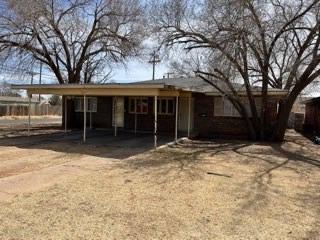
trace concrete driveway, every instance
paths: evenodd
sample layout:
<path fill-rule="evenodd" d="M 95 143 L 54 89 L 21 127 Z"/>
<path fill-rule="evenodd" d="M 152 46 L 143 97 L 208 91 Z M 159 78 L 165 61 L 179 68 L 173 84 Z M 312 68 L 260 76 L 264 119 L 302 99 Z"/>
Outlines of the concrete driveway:
<path fill-rule="evenodd" d="M 61 182 L 74 180 L 76 177 L 87 175 L 93 172 L 101 170 L 107 167 L 112 163 L 126 159 L 136 155 L 153 149 L 153 136 L 144 134 L 137 135 L 121 133 L 115 138 L 110 131 L 89 131 L 86 144 L 81 142 L 82 131 L 75 131 L 64 133 L 56 129 L 41 129 L 39 130 L 34 130 L 31 137 L 19 136 L 24 134 L 19 131 L 11 131 L 11 137 L 4 136 L 0 141 L 0 201 L 8 201 L 18 194 L 37 191 Z M 171 138 L 165 137 L 159 139 L 160 145 L 169 142 Z"/>

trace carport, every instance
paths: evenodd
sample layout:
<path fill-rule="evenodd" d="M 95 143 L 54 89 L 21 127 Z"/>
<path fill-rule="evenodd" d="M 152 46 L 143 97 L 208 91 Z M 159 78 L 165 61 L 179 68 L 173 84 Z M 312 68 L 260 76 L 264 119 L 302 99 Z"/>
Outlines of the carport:
<path fill-rule="evenodd" d="M 179 98 L 183 97 L 188 99 L 187 116 L 187 136 L 190 137 L 191 121 L 191 92 L 185 91 L 166 84 L 146 84 L 128 83 L 126 84 L 73 84 L 61 85 L 57 84 L 35 85 L 12 85 L 12 89 L 26 90 L 29 100 L 28 135 L 30 135 L 31 122 L 30 119 L 30 108 L 32 96 L 34 94 L 51 94 L 58 95 L 63 97 L 63 118 L 64 130 L 67 131 L 67 118 L 68 120 L 67 101 L 68 97 L 73 96 L 77 96 L 82 98 L 83 102 L 83 142 L 86 142 L 87 128 L 87 96 L 95 96 L 99 97 L 103 96 L 114 97 L 112 115 L 114 116 L 117 111 L 118 104 L 117 103 L 119 98 L 124 97 L 153 97 L 153 123 L 154 147 L 157 147 L 158 123 L 158 97 L 169 97 L 175 99 L 175 107 L 174 140 L 177 141 L 178 137 L 178 130 Z M 116 119 L 113 123 L 114 136 L 117 136 L 118 128 Z M 90 114 L 90 126 L 91 124 L 91 112 Z"/>

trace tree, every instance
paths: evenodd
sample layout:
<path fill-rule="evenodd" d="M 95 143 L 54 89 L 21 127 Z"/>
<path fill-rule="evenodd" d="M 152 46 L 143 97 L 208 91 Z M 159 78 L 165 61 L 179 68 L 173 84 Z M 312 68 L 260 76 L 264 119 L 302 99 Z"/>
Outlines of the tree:
<path fill-rule="evenodd" d="M 28 1 L 8 0 L 0 0 L 0 52 L 5 52 L 15 55 L 27 55 L 44 64 L 54 73 L 60 84 L 71 83 L 90 82 L 98 73 L 105 74 L 103 69 L 109 67 L 114 63 L 123 62 L 125 58 L 136 54 L 142 34 L 141 21 L 141 12 L 142 8 L 138 0 L 32 0 Z"/>
<path fill-rule="evenodd" d="M 7 83 L 7 82 L 4 82 L 0 83 L 0 96 L 4 96 L 17 97 L 21 97 L 21 93 L 20 95 L 19 91 L 13 90 L 11 89 L 10 84 Z"/>
<path fill-rule="evenodd" d="M 287 94 L 283 100 L 279 109 L 278 119 L 272 139 L 279 141 L 283 140 L 291 108 L 297 97 L 302 91 L 320 75 L 319 65 L 320 61 L 319 45 L 320 41 L 319 0 L 301 0 L 297 1 L 281 0 L 262 1 L 258 0 L 246 0 L 242 1 L 230 0 L 204 0 L 199 2 L 184 0 L 163 0 L 152 5 L 153 9 L 157 8 L 157 12 L 153 12 L 156 28 L 163 40 L 162 44 L 168 48 L 179 47 L 184 50 L 189 59 L 194 72 L 201 78 L 219 90 L 222 94 L 226 95 L 238 111 L 245 119 L 252 138 L 266 139 L 266 108 L 270 97 L 268 92 L 270 88 L 285 90 Z M 246 108 L 238 95 L 233 83 L 241 83 L 247 93 L 250 109 Z M 259 109 L 252 92 L 258 88 L 261 93 L 262 99 L 261 109 Z"/>
<path fill-rule="evenodd" d="M 56 95 L 52 95 L 49 99 L 49 104 L 53 106 L 57 106 L 62 104 L 62 101 L 60 96 Z"/>

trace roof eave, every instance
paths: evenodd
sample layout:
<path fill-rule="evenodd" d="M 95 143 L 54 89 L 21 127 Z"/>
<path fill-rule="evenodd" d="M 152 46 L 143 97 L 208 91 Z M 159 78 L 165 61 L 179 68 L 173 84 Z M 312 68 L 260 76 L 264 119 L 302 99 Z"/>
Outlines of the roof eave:
<path fill-rule="evenodd" d="M 149 89 L 159 88 L 157 89 L 170 88 L 172 87 L 164 84 L 107 84 L 103 85 L 93 84 L 45 84 L 40 85 L 38 84 L 29 85 L 31 84 L 23 85 L 17 85 L 13 84 L 10 88 L 17 90 L 26 90 L 47 89 L 97 89 L 135 89 L 140 88 Z"/>

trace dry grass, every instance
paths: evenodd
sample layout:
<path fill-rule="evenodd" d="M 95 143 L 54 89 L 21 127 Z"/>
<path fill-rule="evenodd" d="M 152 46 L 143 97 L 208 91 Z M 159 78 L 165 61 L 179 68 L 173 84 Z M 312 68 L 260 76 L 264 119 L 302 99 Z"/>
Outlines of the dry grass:
<path fill-rule="evenodd" d="M 128 159 L 110 164 L 108 168 L 77 179 L 77 181 L 60 184 L 40 192 L 19 196 L 10 203 L 0 203 L 0 239 L 320 239 L 320 151 L 318 146 L 313 145 L 307 140 L 297 135 L 292 135 L 284 145 L 270 144 L 255 144 L 244 142 L 185 142 L 178 145 L 147 152 Z"/>

